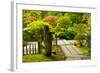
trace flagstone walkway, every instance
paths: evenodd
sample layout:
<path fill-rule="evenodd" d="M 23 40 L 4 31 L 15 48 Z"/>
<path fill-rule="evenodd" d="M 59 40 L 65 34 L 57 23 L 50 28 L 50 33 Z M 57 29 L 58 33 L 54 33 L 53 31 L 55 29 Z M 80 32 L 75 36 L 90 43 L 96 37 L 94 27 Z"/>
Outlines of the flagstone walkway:
<path fill-rule="evenodd" d="M 80 49 L 73 45 L 76 43 L 79 43 L 77 41 L 73 40 L 66 40 L 62 39 L 64 40 L 58 40 L 58 44 L 60 47 L 62 52 L 65 54 L 66 60 L 76 60 L 74 59 L 79 60 L 80 60 L 85 58 L 81 51 L 80 50 Z"/>

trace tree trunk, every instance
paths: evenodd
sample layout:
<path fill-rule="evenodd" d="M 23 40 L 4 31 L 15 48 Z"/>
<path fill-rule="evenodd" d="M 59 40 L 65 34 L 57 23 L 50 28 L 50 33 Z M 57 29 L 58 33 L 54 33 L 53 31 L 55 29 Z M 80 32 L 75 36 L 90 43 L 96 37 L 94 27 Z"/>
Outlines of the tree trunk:
<path fill-rule="evenodd" d="M 49 32 L 47 38 L 46 50 L 46 54 L 47 56 L 51 56 L 52 43 L 52 33 Z"/>
<path fill-rule="evenodd" d="M 46 56 L 51 56 L 52 43 L 52 34 L 53 33 L 49 32 L 49 28 L 50 27 L 46 26 L 44 28 L 44 41 L 46 53 Z"/>

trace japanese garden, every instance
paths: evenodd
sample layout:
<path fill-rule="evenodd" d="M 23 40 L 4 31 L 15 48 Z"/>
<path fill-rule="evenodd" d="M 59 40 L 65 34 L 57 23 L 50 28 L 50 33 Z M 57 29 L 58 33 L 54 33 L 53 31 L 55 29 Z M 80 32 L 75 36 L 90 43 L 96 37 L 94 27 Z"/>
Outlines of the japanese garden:
<path fill-rule="evenodd" d="M 70 12 L 50 11 L 34 10 L 30 10 L 24 9 L 22 15 L 22 19 L 23 25 L 22 23 L 23 28 L 22 33 L 23 31 L 23 39 L 22 60 L 24 63 L 35 62 L 40 62 L 57 61 L 61 61 L 78 60 L 82 60 L 91 59 L 91 13 L 77 12 Z"/>

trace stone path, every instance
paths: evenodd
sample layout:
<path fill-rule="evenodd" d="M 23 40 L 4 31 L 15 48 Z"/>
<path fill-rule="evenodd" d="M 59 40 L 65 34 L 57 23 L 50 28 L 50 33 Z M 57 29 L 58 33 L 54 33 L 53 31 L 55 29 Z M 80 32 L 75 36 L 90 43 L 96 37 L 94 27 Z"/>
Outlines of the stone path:
<path fill-rule="evenodd" d="M 66 60 L 76 60 L 74 59 L 78 60 L 79 59 L 80 60 L 85 58 L 81 51 L 79 50 L 80 49 L 75 46 L 74 47 L 74 43 L 77 43 L 77 41 L 73 40 L 66 40 L 62 39 L 64 40 L 58 40 L 58 44 L 61 48 L 62 52 L 65 54 Z"/>

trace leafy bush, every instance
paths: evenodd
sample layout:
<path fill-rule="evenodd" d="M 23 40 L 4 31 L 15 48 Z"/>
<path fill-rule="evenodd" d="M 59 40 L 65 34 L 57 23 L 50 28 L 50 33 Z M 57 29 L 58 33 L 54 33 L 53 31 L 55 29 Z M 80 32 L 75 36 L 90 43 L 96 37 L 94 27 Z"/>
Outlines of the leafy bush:
<path fill-rule="evenodd" d="M 62 24 L 66 24 L 67 25 L 72 23 L 72 21 L 71 21 L 69 16 L 61 16 L 58 21 L 58 23 Z"/>
<path fill-rule="evenodd" d="M 28 41 L 30 38 L 30 33 L 27 31 L 23 30 L 24 34 L 23 32 L 23 40 Z"/>
<path fill-rule="evenodd" d="M 44 26 L 49 26 L 47 27 L 52 28 L 52 26 L 45 22 L 41 21 L 35 21 L 27 25 L 27 29 L 28 28 L 35 30 L 34 29 L 38 30 L 39 29 L 44 28 Z"/>
<path fill-rule="evenodd" d="M 37 38 L 37 40 L 40 34 L 42 36 L 44 28 L 44 26 L 49 26 L 47 27 L 52 28 L 48 23 L 41 21 L 35 21 L 27 25 L 27 27 L 23 29 L 23 37 L 24 41 L 28 41 L 34 38 Z"/>
<path fill-rule="evenodd" d="M 58 35 L 59 38 L 61 39 L 65 39 L 70 40 L 74 39 L 74 38 L 76 34 L 76 32 L 74 31 L 68 31 L 64 32 L 60 32 Z"/>
<path fill-rule="evenodd" d="M 26 24 L 29 24 L 37 20 L 36 18 L 32 16 L 27 16 L 29 17 L 23 18 L 23 26 L 24 28 L 28 25 Z"/>
<path fill-rule="evenodd" d="M 65 32 L 59 32 L 57 37 L 61 39 L 65 39 L 66 37 L 66 36 Z"/>
<path fill-rule="evenodd" d="M 72 23 L 72 21 L 71 21 L 69 16 L 61 16 L 58 20 L 58 24 L 60 28 L 64 28 L 65 29 L 69 27 Z"/>

